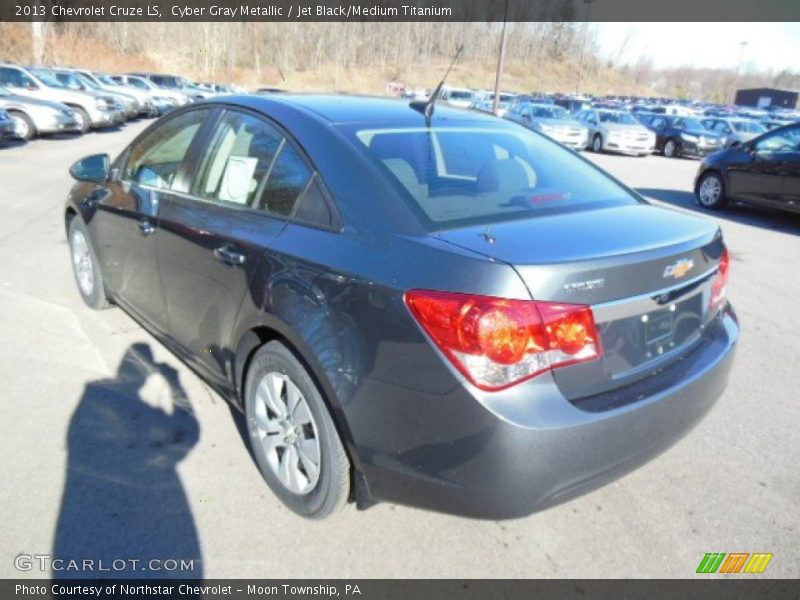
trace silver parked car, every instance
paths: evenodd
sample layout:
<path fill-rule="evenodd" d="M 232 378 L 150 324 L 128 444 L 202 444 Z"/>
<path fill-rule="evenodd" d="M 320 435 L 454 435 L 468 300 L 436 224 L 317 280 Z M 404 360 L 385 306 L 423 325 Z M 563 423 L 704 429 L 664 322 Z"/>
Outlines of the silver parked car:
<path fill-rule="evenodd" d="M 173 109 L 190 103 L 189 97 L 180 91 L 161 88 L 147 78 L 135 75 L 113 75 L 109 78 L 118 84 L 136 88 L 151 94 L 154 103 L 159 110 L 159 114 L 163 114 Z"/>
<path fill-rule="evenodd" d="M 15 137 L 25 140 L 29 140 L 40 134 L 71 132 L 80 132 L 78 117 L 72 109 L 65 105 L 58 103 L 15 95 L 0 85 L 0 109 L 6 110 L 14 123 Z"/>
<path fill-rule="evenodd" d="M 79 90 L 97 94 L 103 94 L 112 97 L 122 111 L 123 121 L 132 119 L 138 116 L 141 107 L 139 101 L 132 96 L 117 92 L 111 92 L 104 89 L 99 86 L 73 69 L 57 68 L 50 68 L 45 70 L 71 89 Z"/>
<path fill-rule="evenodd" d="M 723 136 L 723 142 L 725 147 L 732 147 L 748 141 L 766 132 L 767 128 L 757 122 L 748 119 L 736 118 L 709 118 L 701 121 L 703 126 Z"/>
<path fill-rule="evenodd" d="M 542 133 L 560 143 L 577 151 L 581 150 L 586 147 L 588 139 L 588 128 L 573 117 L 562 107 L 554 105 L 527 103 L 515 104 L 504 116 L 529 128 Z"/>
<path fill-rule="evenodd" d="M 654 151 L 656 139 L 655 134 L 646 128 L 629 113 L 624 111 L 603 109 L 587 109 L 578 113 L 577 119 L 588 127 L 588 136 L 587 145 L 595 152 L 607 151 L 642 156 L 650 154 Z"/>
<path fill-rule="evenodd" d="M 138 113 L 133 117 L 146 116 L 153 117 L 158 115 L 151 97 L 150 93 L 133 87 L 123 86 L 109 79 L 105 79 L 102 74 L 83 69 L 75 69 L 76 72 L 82 80 L 92 85 L 95 89 L 104 91 L 113 94 L 123 95 L 134 99 L 138 106 Z"/>
<path fill-rule="evenodd" d="M 75 112 L 79 122 L 79 130 L 84 133 L 93 127 L 97 128 L 114 126 L 122 120 L 122 113 L 116 101 L 109 95 L 70 89 L 45 70 L 25 67 L 10 63 L 0 63 L 0 86 L 5 86 L 12 94 L 65 104 Z"/>

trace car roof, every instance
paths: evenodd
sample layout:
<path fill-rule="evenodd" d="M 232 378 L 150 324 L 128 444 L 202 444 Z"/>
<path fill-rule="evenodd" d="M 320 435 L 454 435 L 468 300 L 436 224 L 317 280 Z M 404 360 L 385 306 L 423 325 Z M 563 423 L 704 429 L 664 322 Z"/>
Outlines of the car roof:
<path fill-rule="evenodd" d="M 411 121 L 424 123 L 424 117 L 421 112 L 413 108 L 409 100 L 374 96 L 364 96 L 337 94 L 304 94 L 287 93 L 267 96 L 257 95 L 230 96 L 223 100 L 215 99 L 215 101 L 238 105 L 269 113 L 271 108 L 295 109 L 291 112 L 301 112 L 331 123 L 381 123 Z M 491 115 L 452 107 L 437 103 L 433 117 L 433 121 L 477 121 L 495 125 L 503 120 Z"/>

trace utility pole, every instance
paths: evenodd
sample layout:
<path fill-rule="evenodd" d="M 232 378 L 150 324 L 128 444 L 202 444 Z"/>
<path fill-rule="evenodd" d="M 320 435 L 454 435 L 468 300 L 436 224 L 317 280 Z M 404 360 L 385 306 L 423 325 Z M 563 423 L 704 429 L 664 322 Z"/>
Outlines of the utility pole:
<path fill-rule="evenodd" d="M 501 76 L 504 64 L 507 36 L 507 21 L 509 0 L 505 0 L 505 4 L 500 48 L 499 53 L 494 93 L 493 110 L 493 114 L 498 114 L 500 101 L 500 86 Z"/>
<path fill-rule="evenodd" d="M 587 31 L 591 13 L 591 4 L 593 0 L 584 0 L 584 2 L 587 6 L 585 18 L 583 25 L 581 48 L 579 64 L 578 76 L 576 86 L 576 95 L 580 94 L 581 83 L 582 79 L 585 54 L 586 39 Z"/>

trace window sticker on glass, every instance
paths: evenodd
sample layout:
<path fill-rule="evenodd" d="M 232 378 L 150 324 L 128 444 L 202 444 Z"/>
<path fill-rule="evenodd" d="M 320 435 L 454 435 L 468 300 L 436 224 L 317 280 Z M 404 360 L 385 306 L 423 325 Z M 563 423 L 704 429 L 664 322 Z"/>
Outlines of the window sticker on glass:
<path fill-rule="evenodd" d="M 257 185 L 257 183 L 253 176 L 258 162 L 257 158 L 253 157 L 231 156 L 228 160 L 219 193 L 219 199 L 223 201 L 239 204 L 247 204 L 249 195 L 254 189 L 250 189 Z"/>

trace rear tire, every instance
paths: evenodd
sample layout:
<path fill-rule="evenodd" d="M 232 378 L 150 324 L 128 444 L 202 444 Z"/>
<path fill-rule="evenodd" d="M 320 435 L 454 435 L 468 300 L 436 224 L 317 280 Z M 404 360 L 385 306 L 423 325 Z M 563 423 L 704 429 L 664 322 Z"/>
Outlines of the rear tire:
<path fill-rule="evenodd" d="M 9 115 L 15 123 L 15 129 L 18 139 L 28 141 L 34 138 L 37 134 L 37 130 L 33 121 L 28 115 L 22 112 L 14 111 L 9 111 Z"/>
<path fill-rule="evenodd" d="M 726 195 L 724 182 L 720 174 L 714 171 L 707 171 L 698 182 L 695 195 L 699 204 L 705 208 L 714 210 L 724 208 L 728 203 L 728 199 Z"/>
<path fill-rule="evenodd" d="M 252 358 L 246 377 L 245 394 L 245 411 L 249 441 L 258 467 L 262 476 L 273 492 L 289 509 L 306 518 L 319 519 L 327 517 L 341 509 L 347 501 L 350 493 L 350 462 L 320 391 L 304 366 L 286 346 L 278 341 L 272 341 L 261 347 Z"/>
<path fill-rule="evenodd" d="M 68 229 L 68 235 L 71 261 L 78 290 L 84 302 L 91 308 L 99 310 L 107 308 L 111 305 L 106 295 L 104 282 L 97 257 L 93 248 L 88 231 L 80 218 L 76 216 L 71 219 Z"/>
<path fill-rule="evenodd" d="M 595 134 L 592 143 L 592 150 L 596 153 L 602 153 L 603 149 L 603 145 L 602 138 L 600 134 Z"/>

